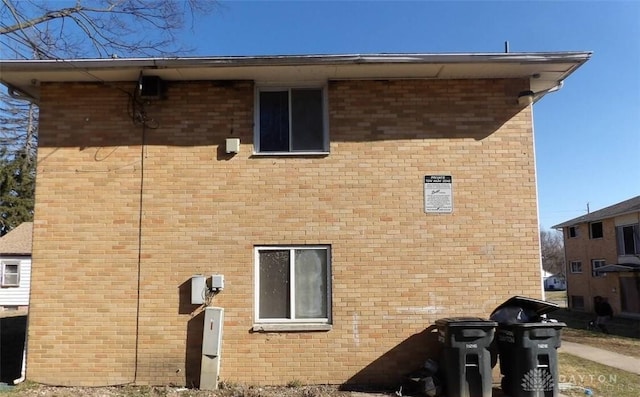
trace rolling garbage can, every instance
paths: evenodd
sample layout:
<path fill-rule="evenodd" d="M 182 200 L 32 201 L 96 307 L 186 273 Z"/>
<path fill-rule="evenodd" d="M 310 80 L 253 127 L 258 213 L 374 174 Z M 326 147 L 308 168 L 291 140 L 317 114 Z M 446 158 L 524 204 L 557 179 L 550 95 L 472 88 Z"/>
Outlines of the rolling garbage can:
<path fill-rule="evenodd" d="M 453 397 L 492 397 L 492 379 L 491 356 L 489 350 L 497 324 L 496 322 L 474 317 L 458 317 L 456 318 L 445 318 L 435 321 L 438 332 L 438 340 L 443 346 L 441 361 L 441 368 L 445 376 L 445 395 Z"/>
<path fill-rule="evenodd" d="M 500 371 L 503 376 L 501 382 L 502 390 L 511 397 L 557 397 L 559 393 L 557 350 L 560 346 L 561 342 L 560 336 L 561 330 L 567 324 L 545 320 L 542 316 L 557 309 L 558 305 L 535 299 L 517 296 L 511 298 L 496 308 L 490 318 L 498 323 L 495 336 L 500 364 Z"/>

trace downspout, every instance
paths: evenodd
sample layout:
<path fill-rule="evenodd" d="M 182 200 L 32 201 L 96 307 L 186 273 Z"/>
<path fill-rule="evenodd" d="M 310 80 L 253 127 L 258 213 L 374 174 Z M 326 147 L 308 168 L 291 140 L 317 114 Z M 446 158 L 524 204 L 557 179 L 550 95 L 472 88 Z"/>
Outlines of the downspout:
<path fill-rule="evenodd" d="M 534 162 L 536 158 L 535 149 L 535 130 L 533 110 L 533 105 L 546 94 L 558 91 L 562 88 L 563 84 L 563 80 L 557 82 L 557 84 L 549 89 L 533 93 L 533 101 L 528 105 L 531 109 L 531 121 L 533 140 Z M 540 248 L 540 260 L 539 267 L 540 271 L 541 287 L 541 295 L 544 300 L 546 300 L 546 292 L 544 284 L 544 274 L 543 259 L 541 253 L 542 246 L 540 236 L 540 230 L 538 230 L 538 244 Z M 539 199 L 538 195 L 537 182 L 537 165 L 533 165 L 536 173 L 535 180 L 536 178 L 536 204 Z M 538 218 L 539 220 L 539 209 L 537 204 L 536 208 Z M 566 252 L 565 257 L 566 259 Z"/>
<path fill-rule="evenodd" d="M 22 364 L 21 369 L 21 374 L 20 378 L 13 380 L 13 384 L 16 385 L 23 382 L 25 380 L 26 376 L 26 347 L 27 343 L 25 339 L 25 346 L 23 350 Z"/>
<path fill-rule="evenodd" d="M 10 97 L 18 100 L 22 100 L 27 101 L 32 104 L 36 104 L 36 98 L 32 97 L 32 96 L 25 93 L 10 85 L 6 84 L 7 88 L 7 92 Z M 13 384 L 16 385 L 23 382 L 26 378 L 26 358 L 27 342 L 25 338 L 25 345 L 23 349 L 22 363 L 21 368 L 21 376 L 13 381 Z"/>
<path fill-rule="evenodd" d="M 541 91 L 537 92 L 534 93 L 534 97 L 533 102 L 535 103 L 545 95 L 549 93 L 552 93 L 560 90 L 563 86 L 564 82 L 562 81 L 558 81 L 558 83 L 554 86 L 546 90 Z"/>
<path fill-rule="evenodd" d="M 32 103 L 36 103 L 37 99 L 30 95 L 16 88 L 11 85 L 4 83 L 7 87 L 7 92 L 10 97 L 16 99 L 20 100 L 24 100 Z"/>

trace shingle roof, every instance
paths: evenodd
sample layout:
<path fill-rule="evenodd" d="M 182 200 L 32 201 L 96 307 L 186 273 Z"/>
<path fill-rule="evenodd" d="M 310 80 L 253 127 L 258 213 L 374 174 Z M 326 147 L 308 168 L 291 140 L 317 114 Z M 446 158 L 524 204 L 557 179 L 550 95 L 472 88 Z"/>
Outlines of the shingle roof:
<path fill-rule="evenodd" d="M 558 225 L 552 226 L 553 229 L 557 229 L 569 226 L 573 226 L 582 223 L 598 221 L 629 213 L 640 211 L 640 195 L 610 206 L 564 222 Z"/>
<path fill-rule="evenodd" d="M 0 255 L 31 255 L 32 251 L 32 238 L 33 222 L 24 222 L 12 230 L 0 239 Z"/>

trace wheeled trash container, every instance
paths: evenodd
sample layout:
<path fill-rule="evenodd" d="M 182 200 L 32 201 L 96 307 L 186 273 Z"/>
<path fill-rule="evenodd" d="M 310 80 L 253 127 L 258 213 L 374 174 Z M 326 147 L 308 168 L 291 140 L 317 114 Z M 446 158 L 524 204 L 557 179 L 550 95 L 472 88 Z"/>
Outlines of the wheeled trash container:
<path fill-rule="evenodd" d="M 492 313 L 491 318 L 499 321 L 495 336 L 500 364 L 500 371 L 502 375 L 501 385 L 504 392 L 511 397 L 557 397 L 559 393 L 557 350 L 560 346 L 561 342 L 560 336 L 561 330 L 567 324 L 544 320 L 542 315 L 557 309 L 557 305 L 547 302 L 525 297 L 514 297 L 501 305 Z"/>
<path fill-rule="evenodd" d="M 440 368 L 444 373 L 445 392 L 446 396 L 467 397 L 492 397 L 492 379 L 491 356 L 489 348 L 493 339 L 496 326 L 496 322 L 474 317 L 458 317 L 456 318 L 444 318 L 436 321 L 439 342 L 443 345 Z"/>

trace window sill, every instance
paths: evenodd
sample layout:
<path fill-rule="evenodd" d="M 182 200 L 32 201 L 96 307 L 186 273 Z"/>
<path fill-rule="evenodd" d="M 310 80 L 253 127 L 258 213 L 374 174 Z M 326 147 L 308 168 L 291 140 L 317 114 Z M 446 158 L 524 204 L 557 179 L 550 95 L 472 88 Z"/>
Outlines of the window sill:
<path fill-rule="evenodd" d="M 304 152 L 302 151 L 298 152 L 292 151 L 294 152 L 253 152 L 251 157 L 311 157 L 323 157 L 327 156 L 331 153 L 327 151 L 313 152 Z"/>
<path fill-rule="evenodd" d="M 252 328 L 252 332 L 261 332 L 265 333 L 272 332 L 310 332 L 329 331 L 333 328 L 331 324 L 323 324 L 303 323 L 295 324 L 297 323 L 280 324 L 273 323 L 269 324 L 254 324 Z"/>

